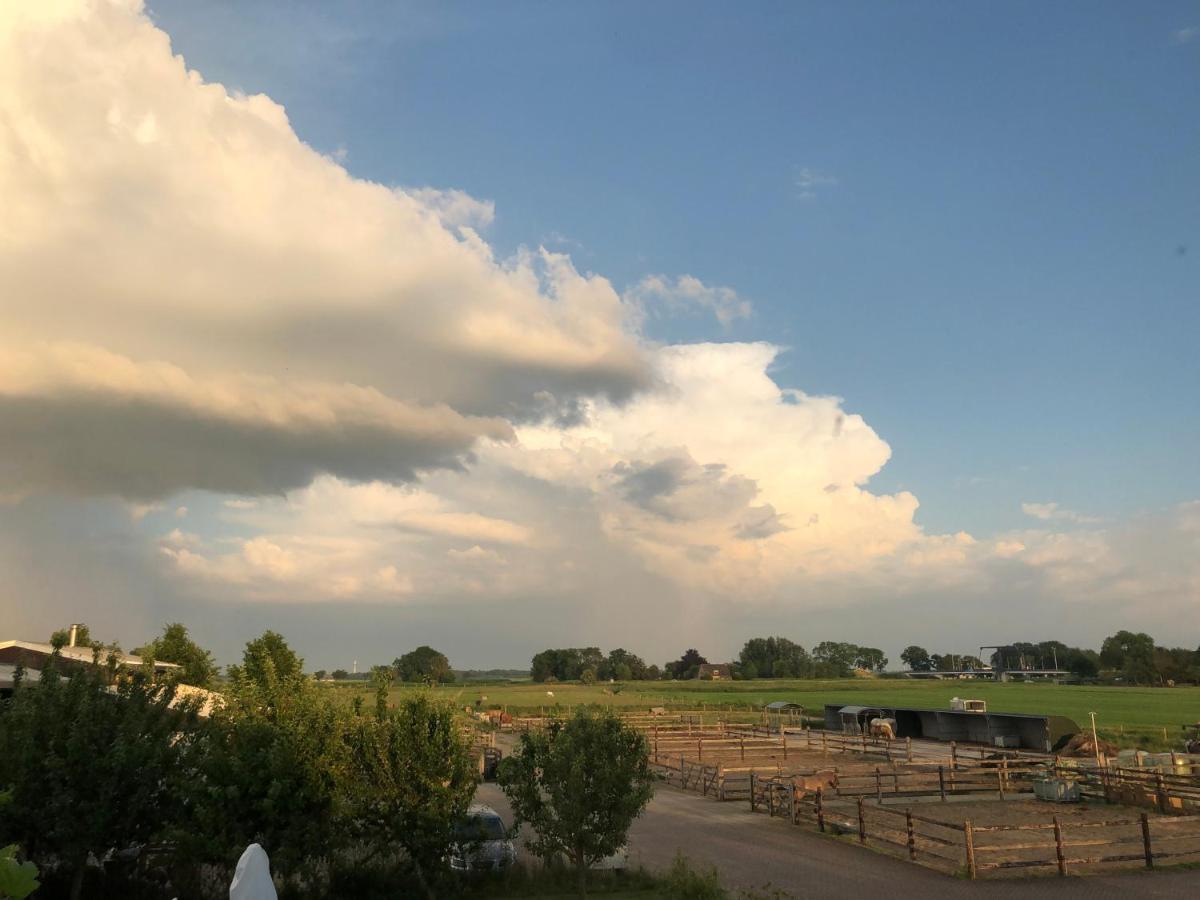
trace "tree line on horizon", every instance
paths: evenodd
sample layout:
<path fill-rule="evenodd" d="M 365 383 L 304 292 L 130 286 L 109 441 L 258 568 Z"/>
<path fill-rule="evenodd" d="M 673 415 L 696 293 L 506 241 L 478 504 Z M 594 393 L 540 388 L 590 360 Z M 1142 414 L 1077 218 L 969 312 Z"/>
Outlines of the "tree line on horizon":
<path fill-rule="evenodd" d="M 1104 679 L 1142 685 L 1200 682 L 1200 649 L 1158 646 L 1150 634 L 1122 630 L 1104 639 L 1099 650 L 1069 645 L 1056 640 L 1014 642 L 992 652 L 986 661 L 973 654 L 933 653 L 918 645 L 907 646 L 899 656 L 908 671 L 922 673 L 973 671 L 1001 667 L 1011 670 L 1059 668 L 1083 679 Z M 845 642 L 821 641 L 809 650 L 784 636 L 755 637 L 746 641 L 736 659 L 728 663 L 730 678 L 741 680 L 768 678 L 827 679 L 848 677 L 857 672 L 885 675 L 889 661 L 881 650 Z M 532 657 L 529 674 L 534 682 L 613 682 L 692 679 L 711 661 L 694 648 L 661 666 L 646 663 L 642 657 L 621 647 L 605 653 L 596 647 L 546 649 Z M 180 665 L 183 683 L 210 688 L 221 673 L 211 653 L 195 643 L 182 623 L 169 623 L 160 636 L 133 651 L 137 656 Z M 357 679 L 365 682 L 382 674 L 401 682 L 440 684 L 454 682 L 457 677 L 446 655 L 425 644 L 395 659 L 390 666 L 377 666 L 354 677 L 341 668 L 328 674 L 335 680 Z M 76 645 L 101 650 L 120 650 L 119 645 L 94 639 L 86 623 L 77 628 Z M 64 629 L 53 632 L 49 642 L 58 648 L 66 645 L 69 633 Z M 269 643 L 284 641 L 280 635 L 268 630 L 259 640 Z M 312 673 L 319 681 L 327 677 L 325 669 Z M 464 677 L 492 674 L 465 672 Z M 511 677 L 515 670 L 498 670 Z"/>
<path fill-rule="evenodd" d="M 909 645 L 899 656 L 909 671 L 923 673 L 982 670 L 1003 667 L 1012 671 L 1058 668 L 1085 680 L 1102 678 L 1138 685 L 1200 683 L 1200 649 L 1158 647 L 1150 635 L 1122 630 L 1104 640 L 1099 650 L 1071 646 L 1059 641 L 1015 642 L 993 651 L 986 662 L 973 654 L 931 653 L 919 645 Z M 857 672 L 885 675 L 889 661 L 880 649 L 843 642 L 821 641 L 810 652 L 789 638 L 774 636 L 747 639 L 736 660 L 728 664 L 730 677 L 736 680 L 766 678 L 827 679 L 848 677 Z M 693 648 L 661 667 L 645 664 L 641 658 L 622 647 L 605 654 L 598 647 L 546 649 L 533 656 L 530 675 L 535 682 L 566 681 L 584 682 L 674 679 L 681 680 L 696 678 L 709 660 Z"/>
<path fill-rule="evenodd" d="M 731 677 L 738 680 L 762 678 L 830 678 L 847 677 L 859 669 L 882 673 L 886 668 L 888 660 L 881 650 L 843 642 L 824 641 L 816 645 L 810 653 L 802 646 L 782 636 L 748 639 L 737 660 L 728 664 Z M 662 667 L 646 664 L 642 658 L 620 647 L 605 654 L 597 647 L 580 648 L 553 648 L 541 651 L 532 658 L 530 674 L 534 682 L 580 681 L 586 684 L 598 681 L 685 680 L 698 677 L 702 667 L 711 663 L 693 647 L 686 650 L 679 659 L 664 663 Z"/>

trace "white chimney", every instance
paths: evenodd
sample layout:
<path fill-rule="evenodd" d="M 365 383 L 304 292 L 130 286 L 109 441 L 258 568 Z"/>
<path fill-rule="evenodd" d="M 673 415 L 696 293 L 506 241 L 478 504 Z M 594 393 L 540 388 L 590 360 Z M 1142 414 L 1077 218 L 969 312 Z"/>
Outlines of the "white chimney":
<path fill-rule="evenodd" d="M 73 623 L 69 627 L 69 632 L 68 647 L 75 647 L 77 643 L 78 631 L 81 625 Z"/>

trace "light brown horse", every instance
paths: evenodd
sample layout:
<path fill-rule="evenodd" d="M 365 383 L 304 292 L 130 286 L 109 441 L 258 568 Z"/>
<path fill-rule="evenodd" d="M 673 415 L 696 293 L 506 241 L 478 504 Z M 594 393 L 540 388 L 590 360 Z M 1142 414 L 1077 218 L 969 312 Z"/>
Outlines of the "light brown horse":
<path fill-rule="evenodd" d="M 808 793 L 815 793 L 819 790 L 825 792 L 836 786 L 838 779 L 837 772 L 833 770 L 819 771 L 811 775 L 793 777 L 792 781 L 795 801 L 801 801 Z"/>
<path fill-rule="evenodd" d="M 894 728 L 894 720 L 886 718 L 873 718 L 869 724 L 869 732 L 871 737 L 881 738 L 888 741 L 892 741 L 896 739 Z"/>

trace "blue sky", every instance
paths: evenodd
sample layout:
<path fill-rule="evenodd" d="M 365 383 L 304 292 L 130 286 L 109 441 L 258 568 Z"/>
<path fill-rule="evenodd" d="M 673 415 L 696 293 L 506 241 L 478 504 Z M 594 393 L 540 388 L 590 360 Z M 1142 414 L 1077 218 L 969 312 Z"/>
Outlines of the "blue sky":
<path fill-rule="evenodd" d="M 756 314 L 723 330 L 696 318 L 654 323 L 659 339 L 770 339 L 792 348 L 773 372 L 782 385 L 842 396 L 892 447 L 893 459 L 871 485 L 876 490 L 910 489 L 922 500 L 917 520 L 932 529 L 988 533 L 1022 524 L 1021 501 L 1054 501 L 1092 516 L 1122 516 L 1200 495 L 1200 295 L 1200 37 L 1187 38 L 1200 19 L 1196 3 L 856 4 L 603 4 L 203 3 L 151 0 L 150 11 L 191 65 L 217 81 L 281 101 L 300 137 L 328 152 L 344 149 L 351 173 L 385 183 L 459 188 L 497 203 L 488 238 L 501 252 L 545 242 L 623 287 L 649 273 L 689 273 L 750 299 Z"/>
<path fill-rule="evenodd" d="M 422 642 L 444 649 L 459 666 L 520 665 L 544 646 L 625 646 L 661 663 L 690 645 L 727 660 L 755 633 L 881 646 L 894 660 L 908 642 L 959 654 L 985 643 L 1053 638 L 1094 647 L 1118 628 L 1146 628 L 1161 642 L 1197 645 L 1200 602 L 1200 3 L 857 4 L 249 2 L 120 2 L 12 0 L 0 11 L 0 243 L 0 533 L 1 615 L 20 636 L 42 636 L 74 620 L 133 647 L 177 619 L 226 662 L 261 628 L 276 623 L 315 666 L 385 661 Z"/>

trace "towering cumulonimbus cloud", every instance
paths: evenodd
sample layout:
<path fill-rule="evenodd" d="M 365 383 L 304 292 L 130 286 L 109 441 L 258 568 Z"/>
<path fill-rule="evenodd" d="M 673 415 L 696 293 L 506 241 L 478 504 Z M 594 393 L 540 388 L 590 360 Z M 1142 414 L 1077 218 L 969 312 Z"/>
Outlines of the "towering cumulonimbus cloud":
<path fill-rule="evenodd" d="M 505 423 L 570 407 L 581 395 L 626 398 L 649 383 L 645 351 L 626 325 L 627 307 L 604 278 L 579 275 L 565 257 L 531 252 L 501 263 L 468 223 L 487 223 L 491 209 L 458 192 L 399 190 L 357 179 L 297 139 L 282 108 L 264 96 L 237 96 L 191 72 L 135 2 L 13 2 L 0 9 L 0 251 L 0 416 L 8 426 L 0 440 L 0 477 L 11 484 L 146 498 L 189 487 L 254 493 L 302 486 L 321 470 L 353 478 L 407 479 L 417 470 L 462 463 L 477 438 L 506 438 Z M 30 452 L 38 444 L 59 448 L 49 455 Z"/>

